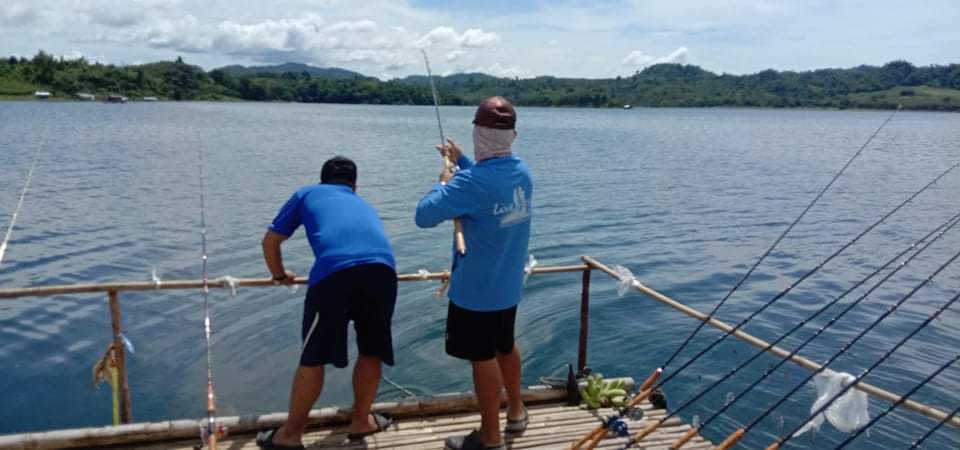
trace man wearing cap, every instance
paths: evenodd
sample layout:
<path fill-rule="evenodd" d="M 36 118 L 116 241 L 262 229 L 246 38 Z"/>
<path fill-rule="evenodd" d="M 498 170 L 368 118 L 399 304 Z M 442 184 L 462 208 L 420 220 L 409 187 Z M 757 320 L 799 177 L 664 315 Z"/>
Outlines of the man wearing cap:
<path fill-rule="evenodd" d="M 356 165 L 346 157 L 338 156 L 324 162 L 320 183 L 301 188 L 283 205 L 264 236 L 262 243 L 266 264 L 276 284 L 292 284 L 296 275 L 284 268 L 280 245 L 303 224 L 315 258 L 309 278 L 301 329 L 302 351 L 294 379 L 290 399 L 288 421 L 282 427 L 259 435 L 257 441 L 259 447 L 274 449 L 303 449 L 301 440 L 309 412 L 322 391 L 325 363 L 342 369 L 347 366 L 347 325 L 353 320 L 357 338 L 358 354 L 353 374 L 354 407 L 348 438 L 355 440 L 390 427 L 390 418 L 370 411 L 381 376 L 381 362 L 394 365 L 391 325 L 397 291 L 397 279 L 393 254 L 380 219 L 373 207 L 356 194 Z"/>
<path fill-rule="evenodd" d="M 444 221 L 456 218 L 461 219 L 467 252 L 464 257 L 454 252 L 451 275 L 446 333 L 446 352 L 451 356 L 472 361 L 474 386 L 481 413 L 481 427 L 468 435 L 449 438 L 445 444 L 448 449 L 501 449 L 506 447 L 500 431 L 499 412 L 501 390 L 506 389 L 508 401 L 506 432 L 521 433 L 526 429 L 528 415 L 521 399 L 521 358 L 513 337 L 517 307 L 521 296 L 530 232 L 532 181 L 529 169 L 523 161 L 512 154 L 511 147 L 516 134 L 516 115 L 513 105 L 503 97 L 491 97 L 481 103 L 475 115 L 473 133 L 475 162 L 463 155 L 461 149 L 451 140 L 439 150 L 461 168 L 455 174 L 450 166 L 444 169 L 437 184 L 420 201 L 415 214 L 418 227 L 433 227 Z"/>

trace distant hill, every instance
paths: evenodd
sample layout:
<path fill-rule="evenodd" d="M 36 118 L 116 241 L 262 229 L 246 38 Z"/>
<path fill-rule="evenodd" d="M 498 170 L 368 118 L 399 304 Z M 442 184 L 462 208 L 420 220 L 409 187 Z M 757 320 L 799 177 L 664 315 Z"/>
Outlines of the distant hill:
<path fill-rule="evenodd" d="M 371 78 L 360 73 L 340 68 L 323 68 L 300 63 L 287 62 L 287 63 L 275 65 L 253 66 L 230 65 L 218 69 L 234 77 L 269 74 L 279 75 L 287 73 L 301 74 L 305 72 L 310 74 L 311 76 L 332 79 L 344 79 Z"/>
<path fill-rule="evenodd" d="M 768 70 L 743 75 L 717 74 L 693 65 L 659 64 L 628 75 L 605 79 L 560 78 L 549 76 L 522 79 L 491 76 L 483 73 L 464 73 L 436 77 L 440 103 L 444 105 L 475 105 L 488 96 L 503 95 L 519 106 L 620 107 L 626 104 L 644 107 L 733 107 L 875 109 L 893 109 L 899 105 L 912 110 L 960 111 L 960 64 L 915 66 L 905 61 L 894 61 L 880 66 L 861 66 L 845 69 L 821 69 L 801 72 Z M 41 51 L 32 58 L 16 57 L 0 58 L 0 98 L 30 98 L 35 90 L 51 91 L 56 98 L 68 98 L 80 93 L 125 95 L 131 98 L 156 97 L 166 100 L 228 100 L 427 105 L 433 102 L 427 77 L 420 75 L 385 81 L 340 68 L 322 68 L 299 63 L 291 63 L 269 66 L 229 66 L 208 72 L 181 59 L 129 66 L 104 65 L 83 60 L 58 59 Z"/>

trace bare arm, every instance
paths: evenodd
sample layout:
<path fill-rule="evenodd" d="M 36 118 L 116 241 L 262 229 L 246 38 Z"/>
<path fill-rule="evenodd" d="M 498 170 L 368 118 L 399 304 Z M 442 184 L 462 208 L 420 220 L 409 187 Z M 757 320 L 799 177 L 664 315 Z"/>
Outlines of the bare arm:
<path fill-rule="evenodd" d="M 265 234 L 262 241 L 262 246 L 265 262 L 270 273 L 275 282 L 285 284 L 293 284 L 296 275 L 295 273 L 284 269 L 282 257 L 281 245 L 287 238 L 287 237 L 275 232 L 268 230 Z"/>

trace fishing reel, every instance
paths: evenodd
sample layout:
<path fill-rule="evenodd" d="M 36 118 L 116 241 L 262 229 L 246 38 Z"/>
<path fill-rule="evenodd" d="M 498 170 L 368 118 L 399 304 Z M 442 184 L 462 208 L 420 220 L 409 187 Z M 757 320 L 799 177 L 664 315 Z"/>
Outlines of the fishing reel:
<path fill-rule="evenodd" d="M 194 450 L 200 450 L 204 448 L 214 449 L 216 447 L 216 443 L 228 436 L 228 428 L 224 425 L 220 423 L 213 423 L 213 433 L 214 439 L 210 439 L 211 435 L 211 427 L 202 423 L 198 425 L 201 443 L 201 445 L 194 446 Z"/>

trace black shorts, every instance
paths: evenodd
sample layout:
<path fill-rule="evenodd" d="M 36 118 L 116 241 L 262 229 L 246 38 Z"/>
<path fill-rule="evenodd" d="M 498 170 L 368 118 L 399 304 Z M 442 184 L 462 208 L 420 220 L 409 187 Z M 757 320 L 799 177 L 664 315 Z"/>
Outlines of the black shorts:
<path fill-rule="evenodd" d="M 446 353 L 452 356 L 472 361 L 482 361 L 492 359 L 498 354 L 509 354 L 514 348 L 514 329 L 517 307 L 494 311 L 474 311 L 462 308 L 449 302 L 446 326 Z"/>
<path fill-rule="evenodd" d="M 348 365 L 347 350 L 348 322 L 352 320 L 356 331 L 358 350 L 361 355 L 379 358 L 388 365 L 394 365 L 391 328 L 391 322 L 397 294 L 397 276 L 394 270 L 386 265 L 377 263 L 354 266 L 333 273 L 310 288 L 306 295 L 302 325 L 302 339 L 303 345 L 300 366 L 319 366 L 332 363 L 335 367 L 343 368 Z"/>

